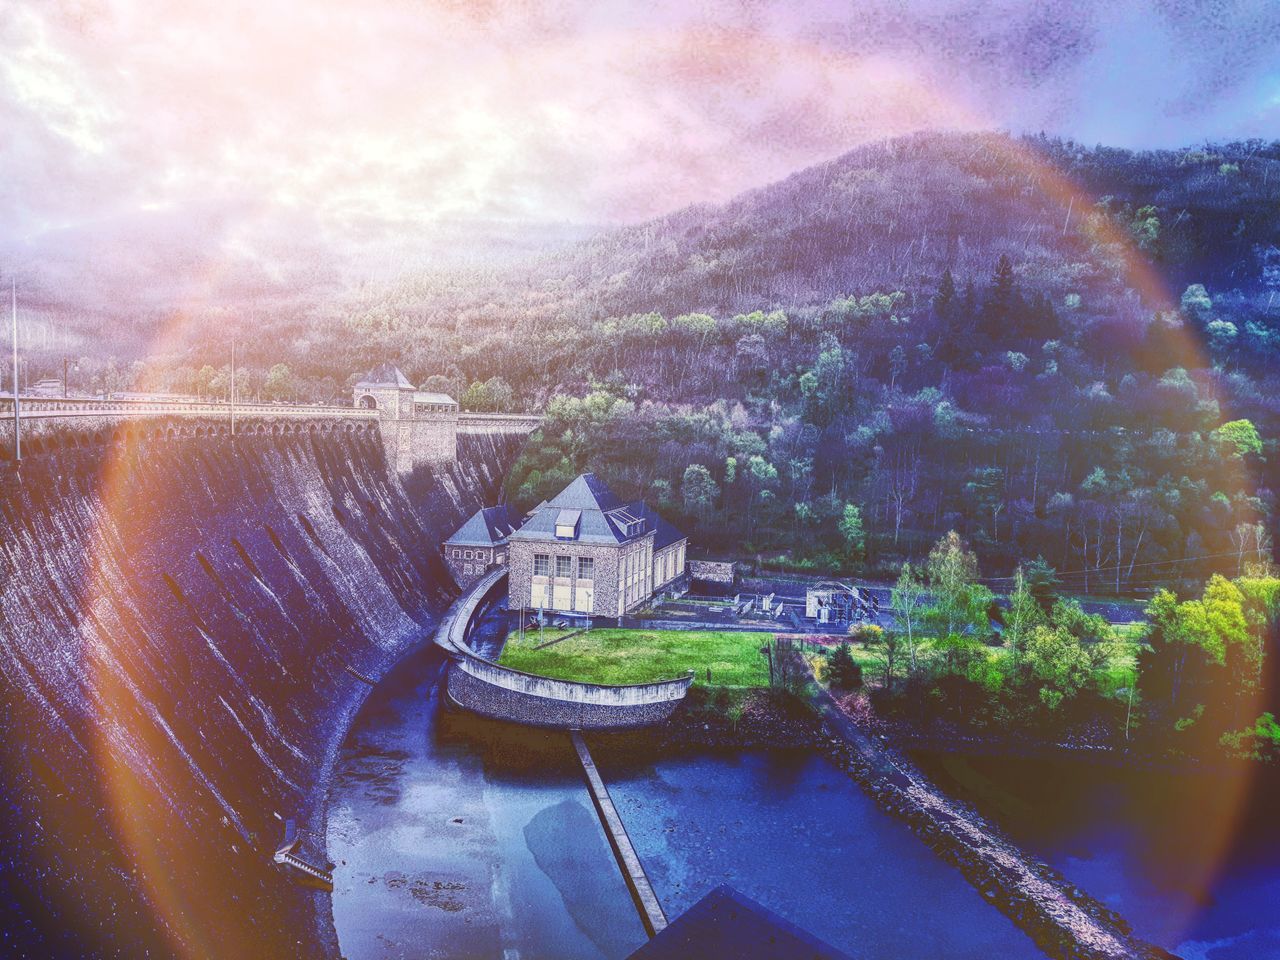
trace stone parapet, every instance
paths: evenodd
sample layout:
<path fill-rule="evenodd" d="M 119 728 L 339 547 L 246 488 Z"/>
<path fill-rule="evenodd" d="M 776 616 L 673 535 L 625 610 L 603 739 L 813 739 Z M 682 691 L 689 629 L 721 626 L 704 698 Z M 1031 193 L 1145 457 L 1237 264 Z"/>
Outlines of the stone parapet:
<path fill-rule="evenodd" d="M 659 722 L 669 717 L 692 685 L 693 675 L 653 683 L 633 685 L 602 685 L 547 678 L 510 669 L 474 654 L 467 641 L 472 627 L 486 609 L 502 595 L 507 586 L 507 570 L 497 568 L 484 576 L 452 606 L 437 631 L 437 642 L 449 652 L 452 661 L 447 672 L 446 689 L 451 703 L 488 717 L 534 726 L 568 729 L 620 729 Z"/>

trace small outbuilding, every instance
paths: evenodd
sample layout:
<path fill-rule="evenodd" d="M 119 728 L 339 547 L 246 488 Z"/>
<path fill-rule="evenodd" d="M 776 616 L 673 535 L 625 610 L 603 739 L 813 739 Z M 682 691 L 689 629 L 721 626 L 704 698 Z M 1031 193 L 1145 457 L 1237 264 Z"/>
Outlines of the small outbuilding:
<path fill-rule="evenodd" d="M 518 524 L 519 516 L 504 503 L 476 511 L 444 544 L 445 561 L 456 583 L 464 590 L 477 580 L 490 568 L 508 564 L 508 539 Z"/>

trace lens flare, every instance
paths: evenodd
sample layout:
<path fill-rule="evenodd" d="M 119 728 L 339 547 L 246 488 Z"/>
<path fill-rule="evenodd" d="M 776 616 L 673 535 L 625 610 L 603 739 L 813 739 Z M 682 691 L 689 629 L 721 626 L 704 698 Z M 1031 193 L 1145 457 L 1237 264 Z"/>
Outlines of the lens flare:
<path fill-rule="evenodd" d="M 191 827 L 196 818 L 212 817 L 219 827 L 217 842 L 238 833 L 249 856 L 269 858 L 269 839 L 249 836 L 248 813 L 218 791 L 216 780 L 153 703 L 158 691 L 148 688 L 145 661 L 156 645 L 172 641 L 172 637 L 145 636 L 131 612 L 146 598 L 135 590 L 118 558 L 123 550 L 172 537 L 171 515 L 189 496 L 179 482 L 155 484 L 155 470 L 141 471 L 140 458 L 166 455 L 143 449 L 141 439 L 151 427 L 137 424 L 124 427 L 103 469 L 82 608 L 101 624 L 105 644 L 85 651 L 92 663 L 96 721 L 96 761 L 109 802 L 111 821 L 103 825 L 128 852 L 159 923 L 171 933 L 176 954 L 190 958 L 255 955 L 256 931 L 247 914 L 237 923 L 235 876 L 212 865 L 224 851 L 207 849 L 212 840 Z M 1011 180 L 1029 184 L 1061 214 L 1061 236 L 1077 235 L 1108 258 L 1118 280 L 1139 297 L 1147 314 L 1175 309 L 1179 300 L 1128 234 L 1109 217 L 1095 215 L 1097 199 L 1039 155 L 1032 144 L 992 136 L 986 148 L 999 149 Z M 861 83 L 875 95 L 890 87 L 899 102 L 919 105 L 919 116 L 948 115 L 961 127 L 979 129 L 983 120 L 962 103 L 946 103 L 939 91 L 884 63 L 850 64 L 815 46 L 788 50 L 786 56 L 820 56 L 829 66 L 830 88 L 845 94 Z M 1244 777 L 1223 781 L 1222 816 L 1203 820 L 1200 842 L 1214 852 L 1201 875 L 1184 879 L 1198 891 L 1207 892 L 1231 841 L 1249 783 Z M 152 358 L 172 357 L 198 337 L 208 320 L 208 304 L 195 299 L 174 311 L 151 347 Z M 719 55 L 728 60 L 760 51 L 758 37 L 723 35 Z M 1184 328 L 1180 349 L 1188 367 L 1207 365 L 1204 347 Z M 195 290 L 215 290 L 227 264 L 211 262 Z M 204 738 L 217 738 L 220 732 L 205 729 Z M 174 791 L 191 784 L 192 796 Z M 183 697 L 183 691 L 166 691 L 169 697 Z M 205 638 L 212 649 L 218 638 Z"/>

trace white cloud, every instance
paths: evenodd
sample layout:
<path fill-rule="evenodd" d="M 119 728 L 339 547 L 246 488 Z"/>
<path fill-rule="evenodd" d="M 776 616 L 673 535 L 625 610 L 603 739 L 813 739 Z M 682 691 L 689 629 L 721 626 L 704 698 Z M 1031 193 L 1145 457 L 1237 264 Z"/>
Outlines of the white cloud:
<path fill-rule="evenodd" d="M 1280 6 L 1226 1 L 1207 14 L 1188 2 L 1044 5 L 968 0 L 743 3 L 734 1 L 479 3 L 416 0 L 11 0 L 0 11 L 0 215 L 24 246 L 67 261 L 109 242 L 113 223 L 135 241 L 130 256 L 163 260 L 165 243 L 191 243 L 188 261 L 207 255 L 262 259 L 244 235 L 306 230 L 342 256 L 345 237 L 360 236 L 361 257 L 381 230 L 388 249 L 408 249 L 435 223 L 635 220 L 693 202 L 725 198 L 873 138 L 926 127 L 1043 128 L 1135 145 L 1168 145 L 1221 135 L 1275 134 L 1274 68 Z M 204 226 L 196 231 L 175 230 L 186 210 Z M 1197 101 L 1197 83 L 1214 93 Z"/>

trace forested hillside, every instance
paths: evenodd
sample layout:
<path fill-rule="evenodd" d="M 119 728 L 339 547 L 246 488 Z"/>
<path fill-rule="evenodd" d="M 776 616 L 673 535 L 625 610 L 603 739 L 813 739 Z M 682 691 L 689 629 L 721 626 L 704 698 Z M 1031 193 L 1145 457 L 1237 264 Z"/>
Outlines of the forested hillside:
<path fill-rule="evenodd" d="M 424 276 L 335 297 L 286 315 L 258 317 L 241 342 L 249 363 L 245 389 L 273 397 L 340 398 L 352 373 L 393 358 L 418 382 L 459 394 L 466 406 L 547 409 L 550 418 L 512 478 L 512 495 L 531 501 L 590 465 L 628 494 L 649 496 L 711 551 L 763 553 L 799 566 L 889 569 L 954 527 L 978 549 L 986 569 L 1005 574 L 1017 560 L 1043 555 L 1075 588 L 1124 590 L 1239 566 L 1268 540 L 1280 405 L 1280 144 L 1248 143 L 1142 154 L 1042 139 L 930 134 L 869 146 L 718 207 L 696 207 L 605 235 L 511 270 Z M 139 380 L 191 392 L 225 392 L 225 330 L 203 325 L 204 335 L 136 370 L 95 371 L 101 386 Z"/>
<path fill-rule="evenodd" d="M 712 550 L 765 553 L 797 566 L 891 569 L 955 528 L 976 545 L 987 567 L 1006 573 L 1016 561 L 1042 555 L 1077 589 L 1121 591 L 1238 568 L 1266 545 L 1273 495 L 1266 464 L 1276 453 L 1280 266 L 1277 149 L 1252 145 L 1177 155 L 1087 151 L 1052 142 L 1009 146 L 1000 139 L 928 137 L 862 151 L 714 211 L 694 211 L 591 245 L 582 260 L 603 265 L 582 288 L 584 297 L 610 285 L 599 277 L 630 251 L 626 276 L 663 277 L 624 296 L 653 289 L 652 309 L 585 324 L 530 329 L 505 351 L 499 338 L 485 345 L 478 378 L 528 370 L 516 396 L 556 383 L 566 395 L 550 403 L 551 422 L 514 481 L 513 494 L 533 501 L 588 464 L 660 503 Z"/>

